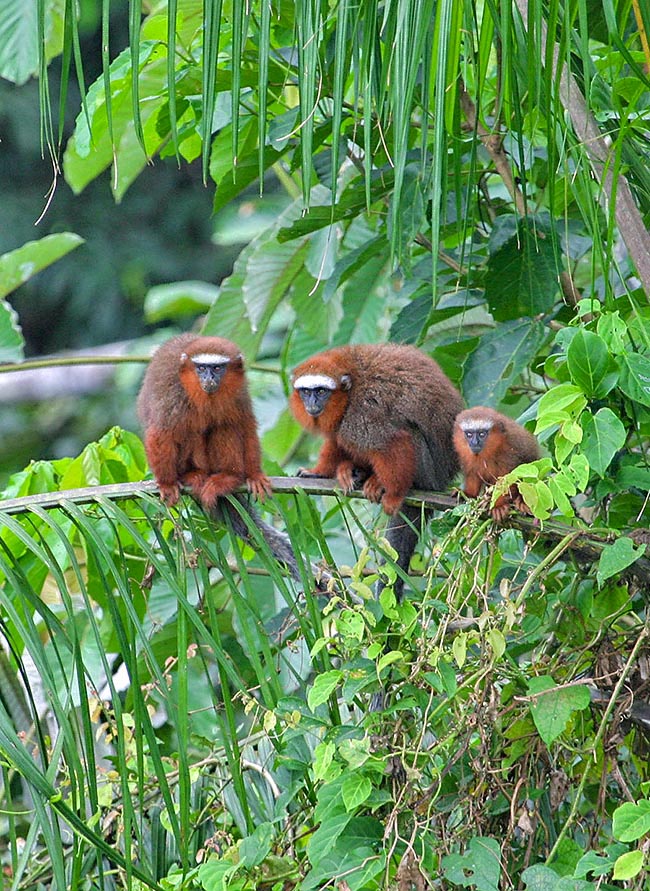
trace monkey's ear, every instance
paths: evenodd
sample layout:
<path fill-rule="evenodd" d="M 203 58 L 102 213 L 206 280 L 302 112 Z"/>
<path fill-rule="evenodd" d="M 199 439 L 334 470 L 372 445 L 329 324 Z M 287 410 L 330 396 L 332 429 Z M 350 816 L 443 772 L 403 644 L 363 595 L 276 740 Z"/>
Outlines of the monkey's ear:
<path fill-rule="evenodd" d="M 352 384 L 351 376 L 348 374 L 343 374 L 340 379 L 340 388 L 344 391 L 350 391 Z"/>
<path fill-rule="evenodd" d="M 243 356 L 240 352 L 230 360 L 230 365 L 235 369 L 239 369 L 243 367 Z"/>

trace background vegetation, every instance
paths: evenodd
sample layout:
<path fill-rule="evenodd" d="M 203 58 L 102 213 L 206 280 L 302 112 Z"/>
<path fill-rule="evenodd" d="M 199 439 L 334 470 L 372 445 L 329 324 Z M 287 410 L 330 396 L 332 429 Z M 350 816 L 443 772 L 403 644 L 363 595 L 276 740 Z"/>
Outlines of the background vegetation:
<path fill-rule="evenodd" d="M 6 484 L 0 517 L 2 862 L 8 888 L 350 888 L 600 889 L 648 886 L 648 629 L 646 616 L 650 415 L 648 103 L 648 10 L 629 0 L 471 4 L 452 0 L 204 4 L 194 0 L 129 5 L 128 16 L 109 4 L 0 1 L 0 92 L 10 163 L 0 166 L 7 209 L 0 263 L 1 358 L 12 364 L 46 350 L 97 346 L 125 361 L 111 378 L 50 360 L 34 385 L 27 366 L 0 377 L 5 402 L 29 391 L 33 404 L 4 410 Z M 131 408 L 143 358 L 154 340 L 191 325 L 236 340 L 248 357 L 268 472 L 290 471 L 315 451 L 285 411 L 287 373 L 299 360 L 328 345 L 389 339 L 417 344 L 437 359 L 471 404 L 491 404 L 532 426 L 547 456 L 518 472 L 519 485 L 536 516 L 499 529 L 483 517 L 488 500 L 445 508 L 425 528 L 406 601 L 397 606 L 389 584 L 378 603 L 370 592 L 386 550 L 380 517 L 363 500 L 285 490 L 264 509 L 290 534 L 298 552 L 337 568 L 343 580 L 329 599 L 286 581 L 267 553 L 257 556 L 187 503 L 171 515 L 152 494 Z M 370 697 L 389 684 L 385 708 L 369 712 Z M 77 392 L 98 389 L 81 407 Z"/>

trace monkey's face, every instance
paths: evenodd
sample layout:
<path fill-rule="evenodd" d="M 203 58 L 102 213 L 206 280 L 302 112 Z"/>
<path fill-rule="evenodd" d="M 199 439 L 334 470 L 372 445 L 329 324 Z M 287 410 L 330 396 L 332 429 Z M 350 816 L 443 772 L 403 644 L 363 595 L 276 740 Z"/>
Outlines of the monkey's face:
<path fill-rule="evenodd" d="M 222 379 L 230 364 L 232 358 L 218 354 L 213 354 L 203 353 L 189 357 L 191 364 L 201 387 L 207 394 L 211 394 L 217 391 L 221 384 Z M 188 358 L 184 353 L 181 359 L 186 362 Z"/>
<path fill-rule="evenodd" d="M 293 386 L 301 401 L 306 411 L 311 417 L 315 418 L 321 415 L 326 407 L 333 393 L 338 389 L 347 390 L 350 386 L 350 377 L 344 374 L 339 382 L 327 375 L 319 374 L 305 374 L 295 379 Z"/>
<path fill-rule="evenodd" d="M 481 453 L 485 445 L 491 429 L 488 427 L 464 429 L 461 426 L 468 445 L 473 454 L 477 455 Z"/>

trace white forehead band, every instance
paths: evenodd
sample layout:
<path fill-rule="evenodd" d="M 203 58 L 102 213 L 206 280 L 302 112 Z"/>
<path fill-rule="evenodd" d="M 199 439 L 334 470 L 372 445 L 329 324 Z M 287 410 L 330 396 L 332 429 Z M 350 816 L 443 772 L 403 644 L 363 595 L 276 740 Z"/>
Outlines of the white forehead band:
<path fill-rule="evenodd" d="M 192 362 L 195 364 L 206 365 L 222 365 L 231 361 L 232 357 L 213 353 L 200 353 L 190 357 Z"/>
<path fill-rule="evenodd" d="M 327 375 L 315 374 L 305 374 L 296 379 L 293 385 L 294 389 L 312 389 L 323 388 L 331 390 L 337 390 L 337 385 L 336 381 Z"/>
<path fill-rule="evenodd" d="M 486 430 L 490 430 L 493 426 L 493 421 L 489 419 L 470 418 L 472 419 L 464 419 L 458 424 L 463 432 L 477 432 Z"/>

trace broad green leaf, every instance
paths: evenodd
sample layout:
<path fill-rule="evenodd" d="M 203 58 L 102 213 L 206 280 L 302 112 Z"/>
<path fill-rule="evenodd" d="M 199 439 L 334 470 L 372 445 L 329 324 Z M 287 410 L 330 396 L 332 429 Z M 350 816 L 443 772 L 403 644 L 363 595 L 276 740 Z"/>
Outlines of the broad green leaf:
<path fill-rule="evenodd" d="M 574 876 L 579 879 L 586 878 L 589 873 L 597 877 L 605 875 L 611 871 L 613 866 L 613 861 L 593 851 L 588 851 L 579 861 L 574 872 Z"/>
<path fill-rule="evenodd" d="M 518 487 L 525 502 L 530 509 L 534 516 L 541 520 L 547 519 L 549 516 L 554 504 L 553 496 L 546 482 L 542 480 L 532 481 L 522 480 L 518 483 Z"/>
<path fill-rule="evenodd" d="M 16 249 L 0 256 L 0 297 L 4 297 L 27 281 L 33 276 L 84 243 L 84 239 L 72 232 L 62 232 L 46 236 L 42 239 L 28 242 Z"/>
<path fill-rule="evenodd" d="M 19 85 L 24 83 L 31 77 L 37 75 L 39 66 L 38 51 L 38 26 L 39 4 L 38 0 L 22 0 L 18 3 L 13 0 L 0 0 L 0 77 Z M 63 27 L 65 0 L 50 0 L 44 7 L 44 25 L 45 55 L 48 60 L 61 52 L 63 41 Z"/>
<path fill-rule="evenodd" d="M 342 798 L 347 812 L 351 812 L 355 810 L 368 798 L 372 791 L 372 784 L 369 778 L 359 773 L 350 773 L 344 780 L 341 787 Z"/>
<path fill-rule="evenodd" d="M 7 301 L 0 300 L 0 363 L 19 363 L 24 357 L 24 340 L 18 320 L 17 314 Z"/>
<path fill-rule="evenodd" d="M 272 823 L 264 822 L 257 826 L 252 834 L 242 840 L 239 846 L 240 866 L 247 869 L 250 869 L 261 864 L 270 852 L 274 837 L 274 828 Z"/>
<path fill-rule="evenodd" d="M 542 740 L 549 746 L 566 728 L 573 714 L 588 707 L 590 700 L 589 690 L 585 684 L 563 687 L 558 687 L 550 676 L 539 676 L 530 678 L 528 685 L 528 691 L 532 698 L 530 705 L 530 710 L 535 724 Z"/>
<path fill-rule="evenodd" d="M 497 660 L 502 656 L 506 649 L 506 641 L 502 632 L 496 628 L 487 630 L 486 637 L 492 651 L 494 659 Z"/>
<path fill-rule="evenodd" d="M 313 711 L 320 705 L 326 702 L 331 694 L 341 682 L 343 678 L 343 672 L 339 670 L 332 670 L 322 673 L 316 677 L 307 697 L 309 708 Z"/>
<path fill-rule="evenodd" d="M 599 586 L 602 586 L 603 582 L 623 571 L 645 553 L 646 545 L 635 547 L 632 539 L 623 535 L 613 543 L 605 546 L 602 552 L 596 567 L 596 576 Z"/>
<path fill-rule="evenodd" d="M 454 639 L 452 643 L 452 654 L 459 668 L 462 668 L 466 660 L 467 648 L 467 633 L 463 632 L 459 632 Z"/>
<path fill-rule="evenodd" d="M 632 879 L 640 872 L 643 866 L 644 854 L 642 850 L 634 850 L 621 855 L 615 862 L 612 878 L 616 881 L 624 881 Z"/>
<path fill-rule="evenodd" d="M 650 802 L 646 799 L 641 799 L 635 803 L 631 802 L 624 803 L 615 809 L 613 816 L 612 830 L 615 838 L 624 843 L 634 842 L 650 833 Z"/>
<path fill-rule="evenodd" d="M 155 322 L 165 319 L 174 319 L 186 315 L 193 315 L 204 312 L 212 306 L 219 294 L 219 288 L 206 282 L 196 281 L 184 281 L 152 287 L 146 294 L 144 304 L 144 313 L 148 322 Z"/>
<path fill-rule="evenodd" d="M 584 434 L 582 442 L 582 451 L 587 459 L 592 470 L 602 477 L 616 454 L 623 446 L 626 440 L 626 430 L 620 419 L 608 408 L 602 408 L 594 415 L 585 412 L 581 417 L 581 421 Z"/>
<path fill-rule="evenodd" d="M 229 861 L 219 859 L 215 857 L 212 857 L 199 867 L 198 876 L 201 886 L 206 891 L 225 891 L 230 886 L 229 877 L 238 870 L 240 864 L 234 864 Z"/>
<path fill-rule="evenodd" d="M 573 381 L 591 398 L 601 398 L 611 391 L 616 384 L 619 376 L 618 366 L 611 355 L 604 340 L 596 334 L 581 328 L 572 339 L 567 352 L 567 360 L 569 372 Z"/>
<path fill-rule="evenodd" d="M 604 312 L 598 317 L 597 326 L 597 333 L 605 342 L 610 352 L 614 355 L 620 355 L 625 353 L 627 345 L 626 340 L 627 331 L 628 331 L 626 323 L 620 316 L 619 311 L 614 312 Z"/>
<path fill-rule="evenodd" d="M 498 406 L 510 388 L 533 360 L 548 337 L 548 330 L 542 322 L 517 319 L 503 322 L 481 337 L 478 345 L 465 362 L 463 378 L 463 393 L 469 405 L 479 405 Z"/>
<path fill-rule="evenodd" d="M 474 888 L 478 891 L 498 891 L 499 887 L 501 871 L 500 863 L 501 857 L 501 850 L 498 842 L 492 838 L 472 837 L 469 842 L 467 849 L 463 854 L 452 854 L 444 856 L 441 862 L 443 871 L 447 880 L 464 887 Z"/>
<path fill-rule="evenodd" d="M 629 353 L 621 356 L 622 367 L 619 382 L 619 388 L 628 397 L 650 407 L 650 358 L 637 353 Z"/>
<path fill-rule="evenodd" d="M 307 854 L 313 866 L 317 865 L 335 845 L 340 835 L 348 826 L 353 816 L 349 813 L 342 813 L 338 812 L 323 817 L 317 830 L 310 838 L 307 845 Z"/>
<path fill-rule="evenodd" d="M 82 109 L 77 118 L 74 133 L 67 145 L 64 155 L 64 171 L 66 180 L 77 195 L 105 169 L 114 163 L 114 174 L 111 179 L 111 187 L 115 196 L 119 200 L 147 163 L 147 155 L 143 152 L 133 119 L 132 100 L 131 55 L 127 48 L 112 62 L 110 68 L 112 131 L 115 146 L 111 141 L 106 106 L 106 96 L 103 76 L 99 77 L 89 88 L 86 98 L 86 110 Z M 140 48 L 138 85 L 141 102 L 140 113 L 148 155 L 153 157 L 167 138 L 157 131 L 157 117 L 165 102 L 164 95 L 167 61 L 159 41 L 141 41 Z"/>
<path fill-rule="evenodd" d="M 536 864 L 523 871 L 522 878 L 525 882 L 525 891 L 596 891 L 596 886 L 591 882 L 567 876 L 561 877 L 553 869 L 541 864 Z"/>
<path fill-rule="evenodd" d="M 348 609 L 343 611 L 337 616 L 335 621 L 337 630 L 343 636 L 355 639 L 359 641 L 363 640 L 365 629 L 365 623 L 363 617 L 357 612 Z"/>
<path fill-rule="evenodd" d="M 519 225 L 517 235 L 509 239 L 490 256 L 485 277 L 485 295 L 494 318 L 498 321 L 506 321 L 523 317 L 533 317 L 551 312 L 559 291 L 558 279 L 560 270 L 552 241 L 547 235 L 522 221 Z"/>
<path fill-rule="evenodd" d="M 331 742 L 324 742 L 317 745 L 314 751 L 313 770 L 315 779 L 324 779 L 332 763 L 336 749 L 335 745 Z"/>
<path fill-rule="evenodd" d="M 578 417 L 588 402 L 581 389 L 573 384 L 565 383 L 553 387 L 541 397 L 537 409 L 537 419 L 535 432 L 539 433 L 554 425 L 561 423 L 566 419 L 572 417 Z"/>

